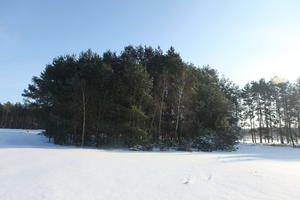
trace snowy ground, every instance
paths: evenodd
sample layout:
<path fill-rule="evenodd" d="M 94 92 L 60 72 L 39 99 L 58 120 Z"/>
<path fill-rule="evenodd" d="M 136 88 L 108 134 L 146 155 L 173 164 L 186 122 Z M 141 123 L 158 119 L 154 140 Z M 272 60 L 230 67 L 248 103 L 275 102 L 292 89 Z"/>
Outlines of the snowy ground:
<path fill-rule="evenodd" d="M 261 200 L 265 199 L 274 200 L 300 200 L 300 149 L 295 149 L 288 147 L 276 147 L 256 145 L 242 144 L 237 152 L 214 152 L 210 153 L 196 152 L 134 152 L 122 150 L 111 150 L 83 149 L 75 147 L 65 147 L 49 144 L 44 136 L 37 135 L 38 131 L 0 129 L 0 200 L 76 200 L 80 199 L 91 200 L 97 199 L 110 200 L 141 200 L 145 199 L 154 200 L 178 200 L 183 199 L 212 200 L 239 200 L 250 199 Z"/>

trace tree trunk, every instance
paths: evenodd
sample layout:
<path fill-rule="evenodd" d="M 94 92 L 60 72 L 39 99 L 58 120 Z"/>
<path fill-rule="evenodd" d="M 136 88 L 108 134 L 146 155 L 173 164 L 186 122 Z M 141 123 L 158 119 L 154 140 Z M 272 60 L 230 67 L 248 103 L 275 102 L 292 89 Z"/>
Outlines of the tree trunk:
<path fill-rule="evenodd" d="M 158 130 L 157 140 L 159 140 L 159 136 L 161 135 L 161 130 L 162 116 L 163 110 L 164 98 L 165 90 L 163 89 L 162 97 L 160 105 L 159 121 Z"/>
<path fill-rule="evenodd" d="M 85 142 L 85 131 L 86 127 L 85 129 L 86 123 L 86 100 L 85 89 L 81 84 L 82 100 L 82 107 L 83 113 L 81 114 L 83 114 L 82 118 L 83 116 L 82 123 L 82 133 L 81 142 L 81 146 L 83 146 Z"/>
<path fill-rule="evenodd" d="M 259 109 L 259 131 L 260 143 L 262 143 L 262 112 L 260 107 Z"/>
<path fill-rule="evenodd" d="M 164 71 L 163 76 L 163 87 L 160 106 L 159 120 L 158 131 L 158 136 L 157 138 L 158 140 L 161 135 L 161 128 L 162 120 L 163 108 L 164 104 L 165 96 L 167 89 L 167 72 Z"/>
<path fill-rule="evenodd" d="M 177 140 L 178 143 L 179 140 L 178 133 L 179 121 L 181 113 L 180 109 L 181 105 L 182 95 L 183 97 L 183 92 L 185 85 L 185 74 L 183 73 L 182 81 L 183 83 L 179 86 L 178 91 L 178 95 L 177 110 L 176 123 L 175 128 L 175 132 L 174 136 Z"/>

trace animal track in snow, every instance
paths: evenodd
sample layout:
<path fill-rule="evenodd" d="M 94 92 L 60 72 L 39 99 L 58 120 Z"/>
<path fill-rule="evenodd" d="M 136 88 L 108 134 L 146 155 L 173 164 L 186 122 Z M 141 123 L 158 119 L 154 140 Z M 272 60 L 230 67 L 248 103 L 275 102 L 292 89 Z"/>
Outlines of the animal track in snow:
<path fill-rule="evenodd" d="M 207 179 L 209 182 L 212 178 L 212 174 L 210 174 Z"/>
<path fill-rule="evenodd" d="M 185 177 L 187 178 L 183 178 L 182 183 L 183 184 L 188 185 L 186 184 L 191 184 L 193 181 L 193 179 L 189 177 Z"/>

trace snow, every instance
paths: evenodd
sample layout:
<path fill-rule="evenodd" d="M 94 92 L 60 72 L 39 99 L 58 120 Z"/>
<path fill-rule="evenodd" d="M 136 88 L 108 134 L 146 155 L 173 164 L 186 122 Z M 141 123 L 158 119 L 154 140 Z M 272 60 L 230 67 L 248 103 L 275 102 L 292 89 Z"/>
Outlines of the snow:
<path fill-rule="evenodd" d="M 97 200 L 160 200 L 200 199 L 211 200 L 248 200 L 252 199 L 269 200 L 300 200 L 300 149 L 295 149 L 288 147 L 276 147 L 259 145 L 241 144 L 238 151 L 234 152 L 138 152 L 123 150 L 105 150 L 60 146 L 49 143 L 46 137 L 38 134 L 40 130 L 33 131 L 8 129 L 0 129 L 0 199 L 7 200 Z"/>

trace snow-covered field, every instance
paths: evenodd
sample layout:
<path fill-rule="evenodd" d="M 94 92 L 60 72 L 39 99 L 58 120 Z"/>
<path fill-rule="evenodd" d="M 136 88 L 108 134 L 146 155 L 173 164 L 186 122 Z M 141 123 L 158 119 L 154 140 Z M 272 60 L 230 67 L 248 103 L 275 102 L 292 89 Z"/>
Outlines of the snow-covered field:
<path fill-rule="evenodd" d="M 45 136 L 37 135 L 38 131 L 15 130 L 9 129 L 0 129 L 0 200 L 76 200 L 80 199 L 89 200 L 99 199 L 108 200 L 141 200 L 145 199 L 154 200 L 187 200 L 191 199 L 204 200 L 218 200 L 222 199 L 235 200 L 251 199 L 256 200 L 266 199 L 273 200 L 300 200 L 300 149 L 295 149 L 288 147 L 275 147 L 256 145 L 242 144 L 237 152 L 213 152 L 209 153 L 199 152 L 134 152 L 123 150 L 111 150 L 85 149 L 74 147 L 65 147 L 47 143 Z"/>

